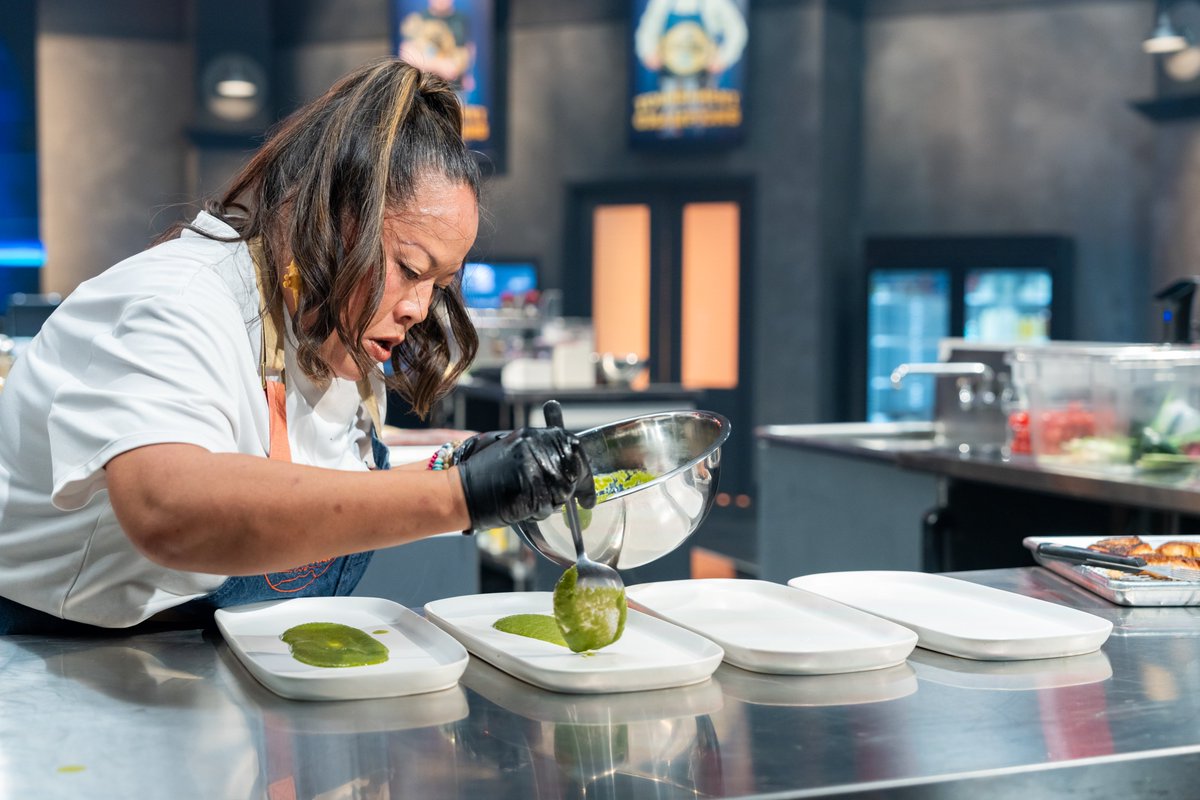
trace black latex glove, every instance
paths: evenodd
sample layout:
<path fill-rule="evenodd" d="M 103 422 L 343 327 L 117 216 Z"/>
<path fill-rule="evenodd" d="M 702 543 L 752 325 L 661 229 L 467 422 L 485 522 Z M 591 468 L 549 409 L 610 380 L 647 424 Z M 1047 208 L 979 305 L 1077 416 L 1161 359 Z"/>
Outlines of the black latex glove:
<path fill-rule="evenodd" d="M 512 431 L 504 430 L 479 433 L 473 435 L 465 440 L 454 449 L 451 460 L 450 467 L 459 464 L 484 449 L 507 436 Z"/>
<path fill-rule="evenodd" d="M 582 508 L 594 508 L 596 498 L 592 472 L 579 441 L 573 434 L 558 428 L 521 428 L 507 433 L 484 448 L 475 450 L 463 463 L 457 465 L 473 529 L 480 530 L 504 526 L 531 519 L 545 519 L 573 493 Z"/>

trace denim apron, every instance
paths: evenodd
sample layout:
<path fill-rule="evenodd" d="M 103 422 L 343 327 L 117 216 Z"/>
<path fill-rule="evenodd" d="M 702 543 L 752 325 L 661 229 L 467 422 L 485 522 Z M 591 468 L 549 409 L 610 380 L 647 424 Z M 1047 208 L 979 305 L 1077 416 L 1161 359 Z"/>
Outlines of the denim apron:
<path fill-rule="evenodd" d="M 302 597 L 348 595 L 353 591 L 369 564 L 374 551 L 369 551 L 306 564 L 281 572 L 229 577 L 213 592 L 161 613 L 134 628 L 159 627 L 203 627 L 211 623 L 214 609 L 255 602 Z M 270 420 L 268 458 L 291 461 L 287 430 L 284 366 L 282 312 L 278 309 L 273 313 L 262 313 L 261 374 Z M 62 619 L 0 597 L 0 634 L 32 634 L 129 633 L 132 629 L 108 629 Z M 390 469 L 389 451 L 377 435 L 380 428 L 378 406 L 367 378 L 359 382 L 359 393 L 372 416 L 371 445 L 375 469 Z M 252 242 L 251 248 L 256 266 L 262 263 L 258 249 Z M 267 296 L 259 273 L 260 296 Z"/>

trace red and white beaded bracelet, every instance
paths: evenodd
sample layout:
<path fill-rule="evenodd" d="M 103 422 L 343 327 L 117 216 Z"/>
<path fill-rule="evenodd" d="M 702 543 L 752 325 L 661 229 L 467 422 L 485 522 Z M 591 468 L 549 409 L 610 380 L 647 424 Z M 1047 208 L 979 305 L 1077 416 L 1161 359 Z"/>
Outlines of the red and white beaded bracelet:
<path fill-rule="evenodd" d="M 455 449 L 459 446 L 460 442 L 451 441 L 443 444 L 433 453 L 428 462 L 427 469 L 437 471 L 448 469 L 454 465 L 452 458 Z"/>

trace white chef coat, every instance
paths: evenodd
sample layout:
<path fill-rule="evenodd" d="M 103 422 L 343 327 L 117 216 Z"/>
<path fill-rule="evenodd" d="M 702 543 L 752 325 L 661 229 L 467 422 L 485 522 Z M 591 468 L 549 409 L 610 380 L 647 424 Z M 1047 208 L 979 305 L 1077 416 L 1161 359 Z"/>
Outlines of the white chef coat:
<path fill-rule="evenodd" d="M 261 343 L 260 300 L 252 260 L 245 242 L 220 242 L 186 230 L 182 236 L 133 256 L 81 285 L 57 308 L 14 366 L 0 399 L 0 595 L 49 614 L 98 626 L 125 627 L 214 590 L 227 576 L 173 570 L 157 565 L 138 553 L 117 523 L 106 489 L 105 463 L 120 453 L 154 443 L 189 443 L 214 452 L 266 456 L 269 444 L 268 411 L 259 372 Z M 285 346 L 289 443 L 294 463 L 365 471 L 371 463 L 370 420 L 355 383 L 335 378 L 326 386 L 313 385 L 297 367 L 290 335 Z M 217 218 L 202 212 L 193 224 L 222 238 L 236 233 Z M 376 400 L 383 407 L 383 380 L 373 375 Z"/>

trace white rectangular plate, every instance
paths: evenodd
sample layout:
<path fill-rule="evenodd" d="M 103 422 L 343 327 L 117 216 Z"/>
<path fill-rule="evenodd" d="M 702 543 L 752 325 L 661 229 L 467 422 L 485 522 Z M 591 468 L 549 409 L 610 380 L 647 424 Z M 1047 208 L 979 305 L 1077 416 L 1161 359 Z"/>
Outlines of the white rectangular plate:
<path fill-rule="evenodd" d="M 1052 603 L 942 575 L 899 571 L 861 571 L 812 574 L 791 579 L 788 585 L 807 590 L 892 621 L 917 632 L 919 646 L 960 657 L 983 660 L 1012 660 L 1050 658 L 1087 653 L 1098 649 L 1111 633 L 1113 623 L 1094 615 Z"/>
<path fill-rule="evenodd" d="M 1114 577 L 1106 569 L 1067 563 L 1059 560 L 1046 558 L 1037 553 L 1037 545 L 1044 542 L 1084 547 L 1107 537 L 1101 536 L 1049 536 L 1045 537 L 1026 537 L 1023 541 L 1024 546 L 1031 550 L 1034 558 L 1040 565 L 1110 601 L 1120 605 L 1137 607 L 1188 606 L 1200 605 L 1200 582 L 1162 580 L 1130 573 Z M 1143 541 L 1155 548 L 1168 541 L 1196 541 L 1194 536 L 1141 535 Z"/>
<path fill-rule="evenodd" d="M 426 617 L 463 643 L 471 653 L 515 677 L 550 691 L 583 694 L 640 691 L 689 685 L 707 679 L 721 662 L 723 653 L 719 646 L 693 633 L 632 609 L 628 613 L 624 634 L 617 642 L 591 654 L 574 653 L 562 646 L 527 637 L 498 631 L 492 625 L 500 618 L 515 614 L 552 614 L 552 595 L 548 592 L 517 592 L 462 596 L 434 601 L 425 605 Z"/>
<path fill-rule="evenodd" d="M 828 674 L 878 669 L 901 664 L 917 644 L 917 635 L 908 629 L 816 594 L 765 581 L 736 579 L 704 579 L 641 584 L 627 587 L 627 598 L 639 608 L 714 641 L 725 651 L 725 662 L 751 671 L 781 674 Z"/>
<path fill-rule="evenodd" d="M 216 610 L 216 622 L 228 645 L 248 671 L 265 686 L 285 698 L 309 700 L 345 700 L 409 695 L 445 689 L 455 685 L 470 660 L 462 645 L 406 607 L 384 599 L 364 597 L 314 597 L 265 602 Z M 329 668 L 315 667 L 296 660 L 280 637 L 288 628 L 310 622 L 333 622 L 360 629 L 389 647 L 388 661 L 368 666 Z"/>

